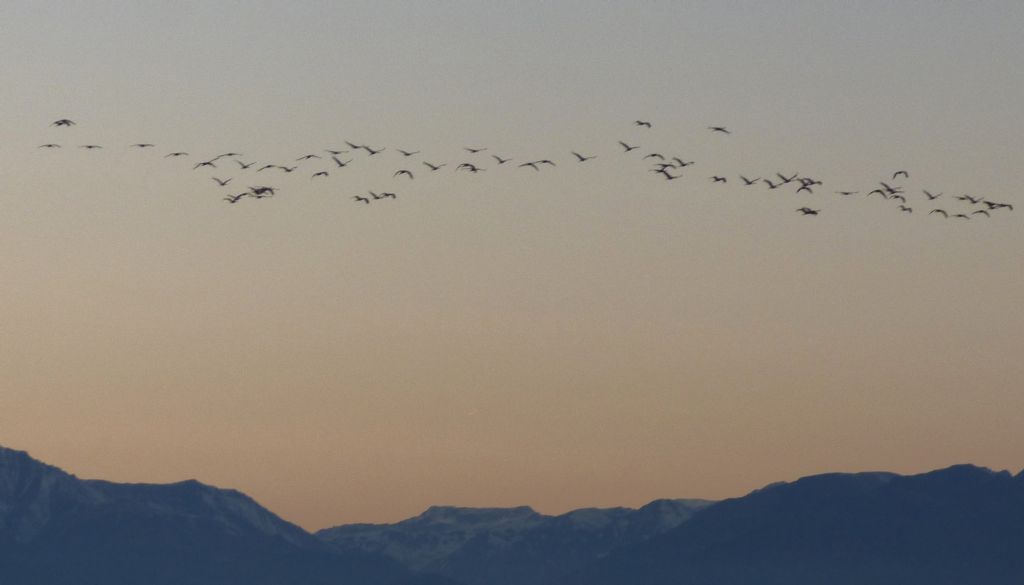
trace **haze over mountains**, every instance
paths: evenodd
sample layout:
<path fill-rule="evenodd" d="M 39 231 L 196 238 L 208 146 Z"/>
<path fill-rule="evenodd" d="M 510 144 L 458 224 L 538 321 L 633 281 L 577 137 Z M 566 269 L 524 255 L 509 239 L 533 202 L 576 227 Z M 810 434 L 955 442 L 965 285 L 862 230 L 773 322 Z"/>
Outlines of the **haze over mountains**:
<path fill-rule="evenodd" d="M 273 514 L 243 494 L 190 481 L 167 485 L 123 484 L 81 479 L 31 458 L 27 453 L 0 448 L 0 583 L 7 585 L 108 584 L 319 584 L 362 583 L 386 585 L 441 583 L 471 585 L 694 583 L 698 584 L 951 584 L 955 583 L 1020 584 L 1024 579 L 1024 476 L 965 465 L 913 476 L 884 473 L 826 474 L 769 486 L 742 497 L 715 503 L 698 500 L 658 500 L 638 509 L 584 509 L 553 517 L 540 514 L 528 507 L 481 509 L 435 506 L 416 517 L 390 525 L 346 525 L 311 534 Z"/>

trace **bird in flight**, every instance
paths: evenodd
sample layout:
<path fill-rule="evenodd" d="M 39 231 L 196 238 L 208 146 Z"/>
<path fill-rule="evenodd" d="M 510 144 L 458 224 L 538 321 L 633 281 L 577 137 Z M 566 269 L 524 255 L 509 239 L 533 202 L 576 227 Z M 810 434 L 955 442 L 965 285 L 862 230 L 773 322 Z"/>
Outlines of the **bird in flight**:
<path fill-rule="evenodd" d="M 77 124 L 75 122 L 69 119 L 60 119 L 53 122 L 50 126 L 65 127 L 69 127 Z"/>
<path fill-rule="evenodd" d="M 714 132 L 718 132 L 726 134 L 731 134 L 731 133 L 727 128 L 720 126 L 709 126 L 708 129 Z"/>
<path fill-rule="evenodd" d="M 923 192 L 928 199 L 929 200 L 934 200 L 938 198 L 939 197 L 941 197 L 942 193 L 937 194 L 933 194 L 931 193 L 927 190 L 923 190 Z"/>
<path fill-rule="evenodd" d="M 363 149 L 367 152 L 369 156 L 373 156 L 382 152 L 386 149 L 384 148 L 383 148 L 375 150 L 368 146 L 364 146 Z"/>
<path fill-rule="evenodd" d="M 592 156 L 585 156 L 578 153 L 574 151 L 571 151 L 573 155 L 577 158 L 578 162 L 582 163 L 592 159 L 596 158 L 596 155 Z"/>
<path fill-rule="evenodd" d="M 821 210 L 815 210 L 807 207 L 803 207 L 796 210 L 804 215 L 818 215 Z"/>
<path fill-rule="evenodd" d="M 318 177 L 326 177 L 330 174 L 326 171 L 321 171 L 314 173 L 311 177 L 311 179 L 314 179 Z"/>
<path fill-rule="evenodd" d="M 225 179 L 221 179 L 216 177 L 211 177 L 212 180 L 216 182 L 219 186 L 225 186 L 229 183 L 231 182 L 232 178 Z"/>
<path fill-rule="evenodd" d="M 851 191 L 836 191 L 836 195 L 837 194 L 844 196 L 848 196 L 853 195 L 858 193 L 859 192 Z"/>
<path fill-rule="evenodd" d="M 957 200 L 968 201 L 973 205 L 980 203 L 984 199 L 980 197 L 976 198 L 966 194 L 961 196 L 956 197 Z"/>
<path fill-rule="evenodd" d="M 155 146 L 154 144 L 148 143 L 138 143 L 130 145 L 130 147 L 135 148 L 150 148 Z"/>
<path fill-rule="evenodd" d="M 276 188 L 272 187 L 262 186 L 251 186 L 250 189 L 251 193 L 258 196 L 275 195 L 276 193 Z"/>
<path fill-rule="evenodd" d="M 672 175 L 668 170 L 668 168 L 674 168 L 672 167 L 665 167 L 667 168 L 656 169 L 652 169 L 652 172 L 660 174 L 664 176 L 666 180 L 674 180 L 679 178 L 683 175 Z"/>
<path fill-rule="evenodd" d="M 474 173 L 486 170 L 485 169 L 479 168 L 474 165 L 470 163 L 463 163 L 458 166 L 456 170 L 464 169 Z"/>
<path fill-rule="evenodd" d="M 204 162 L 197 163 L 193 168 L 193 170 L 196 170 L 202 167 L 207 167 L 216 168 L 215 162 L 211 161 L 202 161 Z"/>
<path fill-rule="evenodd" d="M 296 161 L 303 161 L 312 159 L 317 158 L 315 159 L 319 159 L 323 158 L 318 155 L 314 154 L 307 154 L 296 159 Z"/>
<path fill-rule="evenodd" d="M 242 198 L 249 195 L 249 191 L 235 195 L 230 195 L 223 198 L 224 200 L 229 202 L 230 204 L 234 204 L 238 202 Z"/>
<path fill-rule="evenodd" d="M 899 207 L 900 211 L 906 212 L 908 213 L 912 213 L 913 209 L 905 205 L 900 205 Z"/>
<path fill-rule="evenodd" d="M 976 210 L 971 213 L 971 215 L 982 214 L 986 216 L 987 217 L 991 217 L 989 211 L 985 210 Z"/>
<path fill-rule="evenodd" d="M 61 148 L 60 144 L 49 143 L 48 144 L 44 144 L 39 146 L 38 148 L 45 148 L 49 149 L 56 148 Z"/>
<path fill-rule="evenodd" d="M 431 169 L 431 171 L 436 171 L 440 169 L 445 166 L 446 166 L 446 163 L 444 163 L 437 165 L 432 164 L 426 161 L 422 161 L 424 165 Z"/>
<path fill-rule="evenodd" d="M 410 171 L 405 169 L 401 169 L 401 170 L 396 171 L 393 176 L 393 177 L 397 177 L 401 175 L 405 175 L 409 177 L 410 179 L 414 179 L 413 173 Z"/>
<path fill-rule="evenodd" d="M 623 141 L 619 141 L 619 144 L 623 147 L 625 152 L 629 152 L 638 148 L 640 147 L 638 146 L 631 146 Z"/>
<path fill-rule="evenodd" d="M 408 157 L 412 156 L 416 154 L 419 154 L 420 151 L 406 151 L 398 148 L 398 152 L 402 154 L 403 156 Z"/>
<path fill-rule="evenodd" d="M 338 166 L 343 168 L 353 161 L 351 160 L 342 162 L 336 155 L 332 155 L 333 160 Z"/>
<path fill-rule="evenodd" d="M 652 124 L 649 122 L 640 120 L 636 120 L 634 123 L 635 126 L 641 127 L 645 127 L 649 129 L 652 128 Z"/>
<path fill-rule="evenodd" d="M 903 176 L 904 178 L 909 179 L 909 174 L 906 170 L 902 170 L 895 172 L 892 176 L 893 181 L 894 180 L 898 178 L 897 177 Z"/>
<path fill-rule="evenodd" d="M 188 152 L 182 152 L 178 151 L 180 152 L 173 152 L 168 154 L 163 158 L 174 158 L 184 156 L 188 156 Z"/>
<path fill-rule="evenodd" d="M 755 184 L 761 180 L 760 177 L 755 179 L 749 179 L 746 177 L 742 175 L 740 175 L 741 180 L 745 183 L 745 186 L 750 186 Z"/>
<path fill-rule="evenodd" d="M 936 208 L 930 211 L 929 214 L 939 213 L 940 214 L 947 218 L 949 218 L 948 214 L 945 210 Z"/>
<path fill-rule="evenodd" d="M 467 147 L 463 149 L 472 154 L 476 154 L 484 151 L 488 149 L 484 148 L 471 148 Z"/>
<path fill-rule="evenodd" d="M 504 164 L 512 160 L 511 158 L 503 158 L 497 155 L 491 155 L 497 162 L 500 165 Z"/>
<path fill-rule="evenodd" d="M 717 176 L 713 176 L 712 178 L 711 176 L 711 180 L 716 183 L 727 183 L 727 178 L 725 177 Z"/>
<path fill-rule="evenodd" d="M 234 161 L 240 166 L 242 170 L 245 170 L 255 165 L 257 163 L 255 162 L 249 163 L 245 163 L 241 161 L 237 160 Z"/>
<path fill-rule="evenodd" d="M 102 146 L 90 144 L 91 145 L 83 145 L 79 147 L 81 148 L 91 150 L 95 149 L 99 149 L 103 148 Z"/>
<path fill-rule="evenodd" d="M 992 202 L 990 201 L 984 201 L 985 205 L 990 209 L 988 210 L 993 210 L 1003 208 L 1007 209 L 1011 211 L 1014 209 L 1012 204 Z"/>
<path fill-rule="evenodd" d="M 360 202 L 367 204 L 370 204 L 370 200 L 364 197 L 358 195 L 353 197 L 354 200 Z"/>

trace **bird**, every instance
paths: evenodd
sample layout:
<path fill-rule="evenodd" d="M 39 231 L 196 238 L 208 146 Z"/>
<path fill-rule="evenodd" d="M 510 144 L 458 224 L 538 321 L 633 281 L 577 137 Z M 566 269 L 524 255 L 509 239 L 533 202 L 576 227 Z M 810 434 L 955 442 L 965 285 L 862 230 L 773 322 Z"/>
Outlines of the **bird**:
<path fill-rule="evenodd" d="M 99 149 L 103 148 L 102 146 L 98 145 L 88 144 L 90 145 L 81 145 L 80 148 L 91 150 L 95 149 Z"/>
<path fill-rule="evenodd" d="M 38 148 L 45 148 L 49 149 L 56 148 L 61 148 L 60 144 L 49 143 L 48 144 L 44 144 L 39 146 Z"/>
<path fill-rule="evenodd" d="M 234 161 L 239 165 L 242 170 L 245 170 L 255 165 L 256 163 L 255 161 L 251 163 L 245 163 L 241 161 L 237 160 Z"/>
<path fill-rule="evenodd" d="M 51 125 L 52 126 L 62 127 L 60 126 L 69 127 L 77 124 L 75 122 L 69 119 L 60 119 L 53 122 Z"/>
<path fill-rule="evenodd" d="M 455 169 L 458 170 L 464 169 L 476 174 L 478 172 L 486 170 L 481 168 L 480 168 L 470 163 L 462 163 Z"/>
<path fill-rule="evenodd" d="M 990 201 L 984 201 L 985 205 L 991 210 L 999 209 L 1003 208 L 1007 209 L 1011 211 L 1014 209 L 1012 204 L 992 202 Z"/>
<path fill-rule="evenodd" d="M 961 196 L 956 197 L 957 200 L 968 201 L 973 205 L 980 203 L 984 199 L 980 197 L 976 198 L 966 194 Z"/>
<path fill-rule="evenodd" d="M 971 213 L 971 215 L 982 214 L 986 216 L 987 217 L 991 217 L 989 211 L 985 210 L 976 210 Z"/>
<path fill-rule="evenodd" d="M 352 149 L 361 149 L 365 147 L 361 145 L 356 145 L 348 141 L 345 141 L 346 145 L 350 147 Z M 341 152 L 336 153 L 341 155 Z"/>
<path fill-rule="evenodd" d="M 367 152 L 369 156 L 373 156 L 382 152 L 386 149 L 382 148 L 375 150 L 370 147 L 364 145 L 363 149 Z"/>
<path fill-rule="evenodd" d="M 848 196 L 853 195 L 859 193 L 855 191 L 837 191 L 834 193 L 844 196 Z"/>
<path fill-rule="evenodd" d="M 912 213 L 913 209 L 905 205 L 900 205 L 899 207 L 900 211 L 906 212 L 908 213 Z"/>
<path fill-rule="evenodd" d="M 519 168 L 526 167 L 530 167 L 534 169 L 532 170 L 539 171 L 539 167 L 537 165 L 538 163 L 534 161 L 523 163 L 517 166 L 521 167 Z"/>
<path fill-rule="evenodd" d="M 770 189 L 777 189 L 782 186 L 782 182 L 777 184 L 768 179 L 763 179 L 763 182 L 767 184 L 768 185 Z"/>
<path fill-rule="evenodd" d="M 254 194 L 259 195 L 263 195 L 268 193 L 272 195 L 276 194 L 276 188 L 272 187 L 262 186 L 252 186 L 248 189 Z"/>
<path fill-rule="evenodd" d="M 385 192 L 381 193 L 381 198 L 386 198 L 397 199 L 397 195 L 395 193 L 391 192 Z"/>
<path fill-rule="evenodd" d="M 179 152 L 173 152 L 168 154 L 163 158 L 174 158 L 184 156 L 188 156 L 188 152 L 177 151 Z"/>
<path fill-rule="evenodd" d="M 406 157 L 409 157 L 419 153 L 421 151 L 406 151 L 401 149 L 397 149 L 397 151 L 401 154 Z"/>
<path fill-rule="evenodd" d="M 619 143 L 624 149 L 627 153 L 638 148 L 640 147 L 638 146 L 631 146 L 626 143 L 622 141 L 619 141 Z"/>
<path fill-rule="evenodd" d="M 215 161 L 220 159 L 223 158 L 237 156 L 241 156 L 241 153 L 233 152 L 226 152 L 228 153 L 223 153 L 216 156 L 212 159 L 211 160 Z"/>
<path fill-rule="evenodd" d="M 231 182 L 232 178 L 225 179 L 221 179 L 216 177 L 211 177 L 212 180 L 216 182 L 220 186 L 225 186 L 229 183 Z"/>
<path fill-rule="evenodd" d="M 905 178 L 909 179 L 909 174 L 906 170 L 901 170 L 896 172 L 891 176 L 894 181 L 897 177 L 902 176 Z"/>
<path fill-rule="evenodd" d="M 695 164 L 694 161 L 685 162 L 678 157 L 673 157 L 672 160 L 680 167 L 684 167 L 689 166 Z"/>
<path fill-rule="evenodd" d="M 807 207 L 803 207 L 796 210 L 797 212 L 801 212 L 804 215 L 818 215 L 821 210 L 815 210 Z"/>
<path fill-rule="evenodd" d="M 889 185 L 884 182 L 878 182 L 886 192 L 887 194 L 892 195 L 898 194 L 903 192 L 901 188 L 897 187 L 893 187 Z"/>
<path fill-rule="evenodd" d="M 650 153 L 641 158 L 643 159 L 641 160 L 645 160 L 648 158 L 657 158 L 661 160 L 665 160 L 664 156 L 658 153 Z"/>
<path fill-rule="evenodd" d="M 401 169 L 401 170 L 396 171 L 393 176 L 393 177 L 397 177 L 400 175 L 405 175 L 409 177 L 410 179 L 414 179 L 413 173 L 410 171 L 405 169 Z"/>
<path fill-rule="evenodd" d="M 320 171 L 315 173 L 311 176 L 311 180 L 312 179 L 319 177 L 326 177 L 330 175 L 327 171 Z"/>
<path fill-rule="evenodd" d="M 500 156 L 496 155 L 491 155 L 497 162 L 499 165 L 504 164 L 512 160 L 511 158 L 501 158 Z"/>
<path fill-rule="evenodd" d="M 308 160 L 316 158 L 316 159 L 320 159 L 323 158 L 318 155 L 314 154 L 307 154 L 296 159 L 296 161 L 301 161 Z"/>
<path fill-rule="evenodd" d="M 256 170 L 258 171 L 255 172 L 260 172 L 264 170 L 276 168 L 278 166 L 273 164 L 268 164 Z"/>
<path fill-rule="evenodd" d="M 484 151 L 488 149 L 486 148 L 475 148 L 465 147 L 464 150 L 472 154 L 476 154 Z"/>
<path fill-rule="evenodd" d="M 791 177 L 786 177 L 780 173 L 776 173 L 777 177 L 782 180 L 783 184 L 787 184 L 793 181 L 798 177 L 798 173 L 794 173 Z"/>
<path fill-rule="evenodd" d="M 928 200 L 934 200 L 942 196 L 942 193 L 937 194 L 933 194 L 927 190 L 923 190 L 924 195 L 926 196 Z"/>
<path fill-rule="evenodd" d="M 716 183 L 727 183 L 727 178 L 725 177 L 718 176 L 714 176 L 709 179 Z"/>
<path fill-rule="evenodd" d="M 446 166 L 446 162 L 438 165 L 432 164 L 426 161 L 422 161 L 424 165 L 431 169 L 431 171 L 436 171 L 440 169 L 445 166 Z"/>
<path fill-rule="evenodd" d="M 897 194 L 890 197 L 889 199 L 895 200 L 899 200 L 903 202 L 903 204 L 906 204 L 907 202 L 904 196 L 902 195 Z"/>
<path fill-rule="evenodd" d="M 342 168 L 348 165 L 348 164 L 352 162 L 352 160 L 346 161 L 341 161 L 336 155 L 332 155 L 332 157 L 331 157 L 338 167 Z"/>
<path fill-rule="evenodd" d="M 237 203 L 241 198 L 245 197 L 251 193 L 244 192 L 236 195 L 229 195 L 223 198 L 223 199 L 231 204 Z"/>
<path fill-rule="evenodd" d="M 714 132 L 718 132 L 726 134 L 731 134 L 731 133 L 727 128 L 720 126 L 709 126 L 708 129 Z"/>
<path fill-rule="evenodd" d="M 797 190 L 796 192 L 799 193 L 803 191 L 813 194 L 813 191 L 809 185 L 801 185 Z"/>
<path fill-rule="evenodd" d="M 326 149 L 323 151 L 333 156 L 335 156 L 349 152 L 350 151 L 337 150 L 329 149 Z"/>
<path fill-rule="evenodd" d="M 652 172 L 658 173 L 664 175 L 666 180 L 672 180 L 680 178 L 683 175 L 673 175 L 669 172 L 667 168 L 663 168 L 659 170 L 653 170 Z"/>
<path fill-rule="evenodd" d="M 277 165 L 276 168 L 280 169 L 286 173 L 290 173 L 296 170 L 299 167 L 295 166 L 289 167 Z"/>
<path fill-rule="evenodd" d="M 139 149 L 155 147 L 154 146 L 156 145 L 149 143 L 138 143 L 130 145 L 130 147 L 135 148 L 141 148 Z"/>
<path fill-rule="evenodd" d="M 368 191 L 368 193 L 372 198 L 374 200 L 379 200 L 384 198 L 384 196 L 376 193 L 372 191 Z"/>
<path fill-rule="evenodd" d="M 971 219 L 968 215 L 961 213 L 952 216 L 950 217 L 957 219 L 962 219 L 969 220 Z"/>
<path fill-rule="evenodd" d="M 211 161 L 204 161 L 198 163 L 194 165 L 193 170 L 196 170 L 202 167 L 207 167 L 216 168 L 215 162 Z"/>
<path fill-rule="evenodd" d="M 364 202 L 362 203 L 369 204 L 370 200 L 364 197 L 358 195 L 353 197 L 353 199 L 359 202 Z"/>
<path fill-rule="evenodd" d="M 596 158 L 596 155 L 592 156 L 585 156 L 578 153 L 574 151 L 570 151 L 577 159 L 580 163 Z"/>
<path fill-rule="evenodd" d="M 947 212 L 945 210 L 936 208 L 930 211 L 929 214 L 939 213 L 945 217 L 948 218 L 949 216 Z"/>
<path fill-rule="evenodd" d="M 755 179 L 749 179 L 746 177 L 742 175 L 740 175 L 741 180 L 745 183 L 745 186 L 750 186 L 755 184 L 761 180 L 760 177 Z"/>
<path fill-rule="evenodd" d="M 635 126 L 641 127 L 645 127 L 649 129 L 653 127 L 651 123 L 646 121 L 636 120 L 634 123 Z"/>

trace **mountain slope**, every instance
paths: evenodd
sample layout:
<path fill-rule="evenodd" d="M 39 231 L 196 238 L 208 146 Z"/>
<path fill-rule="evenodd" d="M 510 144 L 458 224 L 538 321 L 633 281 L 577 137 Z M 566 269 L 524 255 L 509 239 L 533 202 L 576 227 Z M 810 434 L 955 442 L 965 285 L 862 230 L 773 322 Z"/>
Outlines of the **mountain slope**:
<path fill-rule="evenodd" d="M 775 484 L 740 498 L 724 501 L 695 514 L 688 522 L 650 541 L 618 551 L 564 583 L 596 585 L 649 585 L 685 583 L 692 585 L 808 585 L 815 584 L 936 585 L 972 583 L 995 585 L 1024 583 L 1024 477 L 965 465 L 913 476 L 900 476 L 886 473 L 830 474 L 805 478 L 792 483 Z"/>
<path fill-rule="evenodd" d="M 338 553 L 298 527 L 285 522 L 240 492 L 215 488 L 191 481 L 168 485 L 135 485 L 83 480 L 32 459 L 26 453 L 0 448 L 0 582 L 5 585 L 124 584 L 231 584 L 268 585 L 364 583 L 386 585 L 410 578 L 410 573 L 391 561 L 370 555 Z"/>
<path fill-rule="evenodd" d="M 510 585 L 547 583 L 585 567 L 617 547 L 636 543 L 674 527 L 685 521 L 694 511 L 709 504 L 700 500 L 658 500 L 638 510 L 624 508 L 576 510 L 560 516 L 541 515 L 528 507 L 485 509 L 434 506 L 419 516 L 391 525 L 347 525 L 320 531 L 318 536 L 343 551 L 359 551 L 385 554 L 410 568 L 440 574 L 470 585 Z"/>

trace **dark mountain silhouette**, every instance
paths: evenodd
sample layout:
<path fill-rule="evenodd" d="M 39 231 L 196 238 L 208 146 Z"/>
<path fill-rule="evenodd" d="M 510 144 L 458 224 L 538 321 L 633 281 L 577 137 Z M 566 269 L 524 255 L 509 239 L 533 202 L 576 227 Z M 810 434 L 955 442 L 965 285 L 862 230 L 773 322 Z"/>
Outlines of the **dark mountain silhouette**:
<path fill-rule="evenodd" d="M 434 506 L 419 516 L 391 525 L 347 525 L 321 531 L 318 536 L 345 552 L 371 552 L 384 554 L 415 570 L 440 574 L 470 585 L 517 585 L 549 583 L 588 566 L 616 547 L 637 543 L 681 524 L 695 511 L 710 503 L 702 500 L 658 500 L 637 510 L 624 508 L 576 510 L 560 516 L 542 515 L 527 507 L 482 509 Z"/>
<path fill-rule="evenodd" d="M 658 585 L 662 584 L 715 585 L 816 585 L 826 583 L 830 585 L 949 585 L 971 583 L 994 585 L 1024 584 L 1024 476 L 965 465 L 918 475 L 903 476 L 887 473 L 833 474 L 809 477 L 791 483 L 775 484 L 740 498 L 723 501 L 696 513 L 688 522 L 645 543 L 621 549 L 564 583 L 596 585 Z"/>
<path fill-rule="evenodd" d="M 392 561 L 367 554 L 340 554 L 298 527 L 282 520 L 240 492 L 215 488 L 191 481 L 168 485 L 135 485 L 83 480 L 33 459 L 27 453 L 0 448 L 0 582 L 4 585 L 123 585 L 145 583 L 149 585 L 212 585 L 241 584 L 286 585 L 359 583 L 386 585 L 411 582 L 428 583 L 442 580 L 415 576 Z"/>

